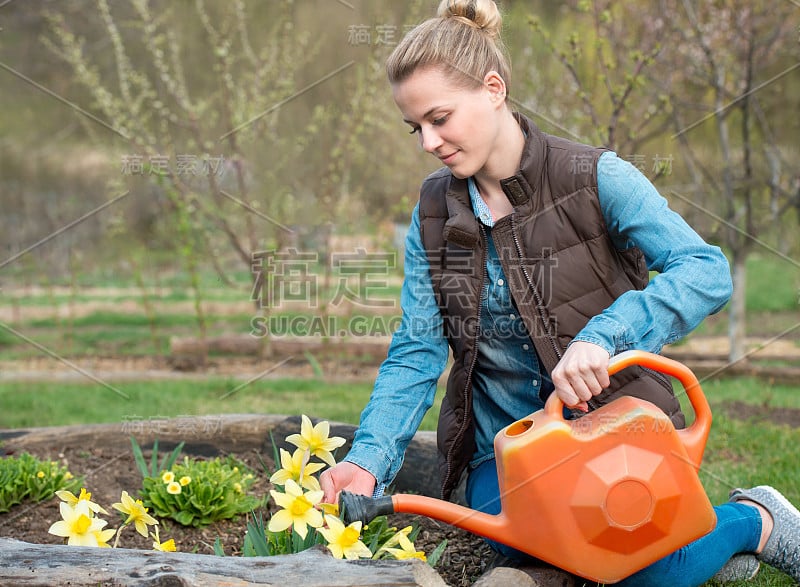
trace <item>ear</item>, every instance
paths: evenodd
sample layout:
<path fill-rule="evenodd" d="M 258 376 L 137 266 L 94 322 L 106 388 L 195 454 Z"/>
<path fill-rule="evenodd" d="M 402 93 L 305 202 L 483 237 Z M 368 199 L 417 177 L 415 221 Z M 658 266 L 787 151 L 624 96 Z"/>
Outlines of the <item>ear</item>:
<path fill-rule="evenodd" d="M 488 92 L 490 100 L 497 105 L 500 106 L 505 103 L 507 92 L 506 84 L 503 78 L 496 71 L 492 70 L 485 75 L 483 82 L 483 87 Z"/>

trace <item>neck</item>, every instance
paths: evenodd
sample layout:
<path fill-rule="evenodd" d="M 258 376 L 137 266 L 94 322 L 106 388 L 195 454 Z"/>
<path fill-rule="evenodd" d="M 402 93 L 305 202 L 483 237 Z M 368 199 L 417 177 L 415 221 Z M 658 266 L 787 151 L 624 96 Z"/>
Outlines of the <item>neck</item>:
<path fill-rule="evenodd" d="M 525 143 L 525 137 L 517 121 L 510 110 L 506 109 L 503 120 L 500 126 L 492 153 L 483 168 L 476 172 L 474 178 L 480 187 L 482 194 L 490 194 L 496 192 L 502 193 L 500 186 L 500 180 L 513 176 L 518 172 Z"/>

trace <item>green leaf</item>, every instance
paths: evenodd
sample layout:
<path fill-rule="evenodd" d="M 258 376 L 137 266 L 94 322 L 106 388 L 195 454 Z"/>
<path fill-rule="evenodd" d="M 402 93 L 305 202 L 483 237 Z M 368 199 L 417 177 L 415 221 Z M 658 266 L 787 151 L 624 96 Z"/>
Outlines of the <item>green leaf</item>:
<path fill-rule="evenodd" d="M 244 556 L 270 556 L 272 552 L 266 536 L 264 522 L 261 513 L 251 512 L 251 516 L 247 524 L 247 532 L 245 540 L 247 548 L 243 548 Z M 249 549 L 252 554 L 246 554 Z"/>
<path fill-rule="evenodd" d="M 165 456 L 162 462 L 160 471 L 166 471 L 172 469 L 173 466 L 182 450 L 185 445 L 184 440 L 176 446 L 170 454 Z"/>
<path fill-rule="evenodd" d="M 154 477 L 158 476 L 157 464 L 158 448 L 158 439 L 156 438 L 153 443 L 151 457 L 151 462 L 150 475 Z"/>
<path fill-rule="evenodd" d="M 226 556 L 224 552 L 224 550 L 219 537 L 217 537 L 213 545 L 214 554 L 222 557 Z"/>
<path fill-rule="evenodd" d="M 308 351 L 304 351 L 304 355 L 311 367 L 315 377 L 320 378 L 324 377 L 324 372 L 321 365 L 314 355 Z M 277 463 L 281 461 L 275 461 Z"/>
<path fill-rule="evenodd" d="M 149 477 L 150 474 L 141 449 L 139 445 L 133 436 L 131 436 L 130 439 L 132 446 L 132 450 L 135 462 L 139 470 L 143 477 Z"/>
<path fill-rule="evenodd" d="M 431 555 L 427 557 L 427 562 L 431 567 L 435 567 L 438 563 L 446 548 L 448 542 L 445 538 L 434 550 Z"/>
<path fill-rule="evenodd" d="M 192 512 L 184 511 L 179 511 L 172 516 L 176 521 L 186 526 L 192 525 L 192 522 L 195 516 Z"/>

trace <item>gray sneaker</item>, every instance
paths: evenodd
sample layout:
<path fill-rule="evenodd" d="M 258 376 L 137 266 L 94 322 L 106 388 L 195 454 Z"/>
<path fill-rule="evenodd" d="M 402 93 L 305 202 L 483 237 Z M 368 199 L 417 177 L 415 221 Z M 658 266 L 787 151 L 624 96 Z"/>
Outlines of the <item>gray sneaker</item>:
<path fill-rule="evenodd" d="M 734 489 L 729 497 L 731 501 L 749 500 L 757 503 L 765 508 L 772 516 L 774 523 L 773 529 L 762 552 L 756 555 L 761 561 L 782 571 L 793 577 L 795 581 L 800 582 L 800 512 L 777 490 L 768 486 L 760 486 L 750 489 Z"/>
<path fill-rule="evenodd" d="M 712 578 L 716 581 L 722 583 L 752 580 L 757 574 L 760 567 L 760 563 L 755 555 L 747 553 L 734 555 Z"/>

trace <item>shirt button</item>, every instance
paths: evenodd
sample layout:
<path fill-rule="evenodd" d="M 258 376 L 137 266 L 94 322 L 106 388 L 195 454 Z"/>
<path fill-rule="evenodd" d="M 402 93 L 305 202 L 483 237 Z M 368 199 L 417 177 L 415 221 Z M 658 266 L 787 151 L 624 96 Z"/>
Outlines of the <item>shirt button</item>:
<path fill-rule="evenodd" d="M 532 385 L 536 387 L 537 385 L 538 387 L 538 380 L 534 379 L 533 381 L 532 379 Z"/>
<path fill-rule="evenodd" d="M 502 286 L 505 284 L 504 280 L 502 278 L 497 280 L 497 285 Z"/>
<path fill-rule="evenodd" d="M 512 313 L 510 315 L 509 313 L 509 318 L 512 320 L 516 319 L 516 315 Z"/>
<path fill-rule="evenodd" d="M 529 346 L 527 343 L 522 345 L 523 350 L 527 351 L 528 349 L 529 351 Z"/>

